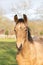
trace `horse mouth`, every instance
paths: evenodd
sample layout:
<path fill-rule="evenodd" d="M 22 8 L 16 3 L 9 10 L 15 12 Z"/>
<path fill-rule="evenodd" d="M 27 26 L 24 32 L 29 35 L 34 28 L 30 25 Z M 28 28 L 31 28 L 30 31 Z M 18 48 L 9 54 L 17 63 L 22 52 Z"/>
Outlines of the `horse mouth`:
<path fill-rule="evenodd" d="M 22 49 L 22 43 L 18 49 L 17 45 L 16 43 L 17 53 L 18 55 L 19 53 Z"/>

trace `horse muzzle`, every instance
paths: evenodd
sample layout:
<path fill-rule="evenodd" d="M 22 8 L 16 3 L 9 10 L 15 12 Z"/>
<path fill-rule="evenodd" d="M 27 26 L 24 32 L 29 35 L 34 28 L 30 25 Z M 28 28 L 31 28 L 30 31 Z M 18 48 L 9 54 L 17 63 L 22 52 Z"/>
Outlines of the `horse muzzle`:
<path fill-rule="evenodd" d="M 17 43 L 16 46 L 19 52 L 22 48 L 22 44 L 21 43 L 18 47 Z"/>

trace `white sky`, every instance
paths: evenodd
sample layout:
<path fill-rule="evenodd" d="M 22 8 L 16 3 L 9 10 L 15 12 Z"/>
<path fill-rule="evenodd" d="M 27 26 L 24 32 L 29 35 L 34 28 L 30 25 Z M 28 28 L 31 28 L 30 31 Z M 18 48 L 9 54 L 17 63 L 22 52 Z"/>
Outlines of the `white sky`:
<path fill-rule="evenodd" d="M 4 16 L 8 16 L 6 17 L 13 19 L 13 17 L 15 14 L 19 14 L 17 15 L 20 16 L 24 13 L 28 15 L 27 16 L 30 18 L 28 19 L 43 19 L 43 0 L 0 0 L 0 10 L 2 10 L 3 8 L 4 12 Z M 17 9 L 12 11 L 13 10 L 11 10 L 13 6 L 14 9 Z"/>

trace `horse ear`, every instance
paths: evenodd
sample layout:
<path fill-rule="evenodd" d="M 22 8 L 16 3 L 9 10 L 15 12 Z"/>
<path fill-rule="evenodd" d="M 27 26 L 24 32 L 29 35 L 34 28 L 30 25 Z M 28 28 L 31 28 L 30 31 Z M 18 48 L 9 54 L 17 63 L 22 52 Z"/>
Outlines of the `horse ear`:
<path fill-rule="evenodd" d="M 14 20 L 17 24 L 18 19 L 17 15 L 14 16 Z"/>
<path fill-rule="evenodd" d="M 24 13 L 23 16 L 24 22 L 27 22 L 27 17 Z"/>

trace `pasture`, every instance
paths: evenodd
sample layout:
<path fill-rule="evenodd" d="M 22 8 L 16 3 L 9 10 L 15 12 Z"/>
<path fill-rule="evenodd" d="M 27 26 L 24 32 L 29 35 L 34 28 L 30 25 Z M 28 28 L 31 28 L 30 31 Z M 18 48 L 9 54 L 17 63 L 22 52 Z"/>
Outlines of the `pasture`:
<path fill-rule="evenodd" d="M 17 51 L 15 41 L 14 39 L 0 39 L 0 65 L 17 65 L 16 58 L 16 53 Z"/>

